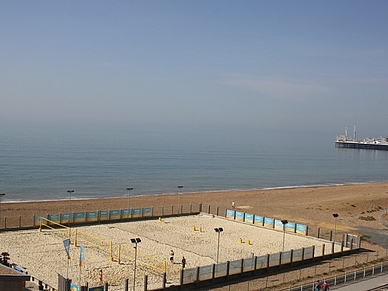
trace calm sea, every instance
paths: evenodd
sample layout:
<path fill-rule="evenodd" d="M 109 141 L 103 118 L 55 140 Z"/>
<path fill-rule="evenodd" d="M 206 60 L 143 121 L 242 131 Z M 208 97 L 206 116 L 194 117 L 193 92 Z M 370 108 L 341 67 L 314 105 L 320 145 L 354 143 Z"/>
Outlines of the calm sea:
<path fill-rule="evenodd" d="M 226 190 L 237 189 L 261 189 L 268 188 L 378 182 L 387 181 L 388 152 L 381 151 L 346 149 L 335 149 L 334 144 L 336 133 L 327 134 L 307 132 L 268 132 L 251 129 L 241 130 L 207 129 L 203 130 L 187 129 L 176 130 L 163 128 L 145 129 L 125 129 L 113 126 L 107 127 L 41 127 L 5 126 L 0 129 L 2 137 L 0 143 L 0 193 L 6 193 L 2 201 L 52 200 L 68 198 L 67 190 L 74 189 L 73 198 L 120 197 L 127 194 L 126 187 L 134 187 L 130 195 L 150 195 L 164 193 L 178 193 L 177 185 L 184 185 L 182 192 Z"/>

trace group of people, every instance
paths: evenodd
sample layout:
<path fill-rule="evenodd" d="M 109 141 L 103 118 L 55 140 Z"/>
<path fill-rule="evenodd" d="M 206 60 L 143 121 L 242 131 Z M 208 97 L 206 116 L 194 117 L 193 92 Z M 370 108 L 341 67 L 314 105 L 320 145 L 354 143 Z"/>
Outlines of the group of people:
<path fill-rule="evenodd" d="M 170 261 L 171 263 L 175 263 L 174 258 L 174 252 L 172 249 L 170 252 Z M 186 264 L 186 260 L 184 256 L 183 256 L 181 261 L 182 267 L 182 269 L 184 269 Z"/>
<path fill-rule="evenodd" d="M 325 291 L 329 290 L 329 287 L 326 281 L 323 282 L 323 283 L 318 280 L 318 281 L 315 282 L 314 286 L 314 290 L 317 291 Z"/>

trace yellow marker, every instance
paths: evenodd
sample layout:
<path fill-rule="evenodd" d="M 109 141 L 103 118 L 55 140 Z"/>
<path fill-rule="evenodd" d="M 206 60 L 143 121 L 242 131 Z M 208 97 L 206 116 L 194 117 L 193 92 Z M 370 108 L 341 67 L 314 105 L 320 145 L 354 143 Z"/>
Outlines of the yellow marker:
<path fill-rule="evenodd" d="M 199 230 L 199 232 L 202 232 L 202 227 L 200 227 Z"/>
<path fill-rule="evenodd" d="M 247 240 L 246 244 L 247 243 L 249 246 L 251 244 L 250 241 L 251 240 Z"/>
<path fill-rule="evenodd" d="M 196 231 L 196 227 L 194 225 L 192 228 L 193 231 Z"/>
<path fill-rule="evenodd" d="M 241 237 L 240 239 L 239 237 L 239 243 L 242 243 L 243 242 Z"/>
<path fill-rule="evenodd" d="M 160 221 L 162 221 L 162 218 L 160 217 L 157 219 Z"/>

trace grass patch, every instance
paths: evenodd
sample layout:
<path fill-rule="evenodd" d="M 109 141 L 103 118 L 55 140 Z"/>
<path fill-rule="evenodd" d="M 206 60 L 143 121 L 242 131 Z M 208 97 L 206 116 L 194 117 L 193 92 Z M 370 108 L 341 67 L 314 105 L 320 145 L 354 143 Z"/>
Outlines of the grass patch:
<path fill-rule="evenodd" d="M 376 219 L 372 216 L 360 216 L 359 218 L 360 220 L 369 221 L 375 221 Z"/>

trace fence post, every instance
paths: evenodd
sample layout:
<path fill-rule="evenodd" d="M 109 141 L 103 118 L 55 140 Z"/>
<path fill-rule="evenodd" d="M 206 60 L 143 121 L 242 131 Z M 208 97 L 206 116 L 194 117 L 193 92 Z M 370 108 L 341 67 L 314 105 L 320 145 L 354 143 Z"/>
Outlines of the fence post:
<path fill-rule="evenodd" d="M 108 283 L 106 282 L 104 287 L 104 291 L 108 291 Z"/>
<path fill-rule="evenodd" d="M 219 207 L 217 207 L 216 210 L 216 214 L 218 217 L 219 213 Z"/>
<path fill-rule="evenodd" d="M 184 269 L 181 269 L 180 274 L 180 290 L 184 289 L 183 288 L 183 281 L 184 273 Z"/>
<path fill-rule="evenodd" d="M 198 208 L 199 212 L 202 212 L 202 203 L 199 203 Z"/>
<path fill-rule="evenodd" d="M 192 204 L 190 204 L 190 215 L 192 212 Z"/>
<path fill-rule="evenodd" d="M 125 279 L 125 282 L 124 291 L 128 291 L 129 289 L 129 279 Z"/>
<path fill-rule="evenodd" d="M 317 233 L 317 237 L 319 240 L 320 236 L 320 229 L 318 226 Z"/>
<path fill-rule="evenodd" d="M 325 253 L 325 244 L 323 244 L 322 247 L 322 259 L 324 259 Z"/>
<path fill-rule="evenodd" d="M 312 252 L 312 261 L 314 261 L 315 257 L 315 247 L 313 244 L 312 249 L 313 249 Z"/>
<path fill-rule="evenodd" d="M 166 287 L 167 276 L 166 278 L 166 272 L 164 272 L 163 275 L 163 280 L 162 287 L 164 291 Z"/>
<path fill-rule="evenodd" d="M 210 214 L 210 205 L 208 205 L 208 214 Z"/>
<path fill-rule="evenodd" d="M 161 206 L 161 215 L 163 218 L 164 212 L 164 206 Z"/>
<path fill-rule="evenodd" d="M 21 216 L 19 216 L 18 221 L 18 227 L 21 228 Z"/>
<path fill-rule="evenodd" d="M 196 270 L 196 286 L 199 287 L 199 281 L 200 283 L 199 277 L 200 271 L 200 267 L 197 267 Z"/>
<path fill-rule="evenodd" d="M 279 252 L 279 259 L 278 264 L 280 270 L 282 266 L 282 258 L 283 252 Z"/>
<path fill-rule="evenodd" d="M 145 291 L 149 290 L 147 289 L 148 281 L 148 275 L 144 275 L 144 291 Z"/>

